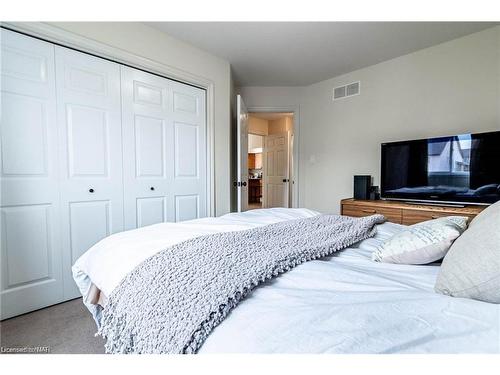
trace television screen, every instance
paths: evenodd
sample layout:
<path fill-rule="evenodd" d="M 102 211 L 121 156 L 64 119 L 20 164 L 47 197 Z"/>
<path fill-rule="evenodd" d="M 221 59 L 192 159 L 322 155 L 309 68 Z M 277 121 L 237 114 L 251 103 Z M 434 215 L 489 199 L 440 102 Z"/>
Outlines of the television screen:
<path fill-rule="evenodd" d="M 500 200 L 500 131 L 485 133 L 469 134 L 382 144 L 381 167 L 381 197 L 388 199 L 485 204 L 493 203 Z"/>

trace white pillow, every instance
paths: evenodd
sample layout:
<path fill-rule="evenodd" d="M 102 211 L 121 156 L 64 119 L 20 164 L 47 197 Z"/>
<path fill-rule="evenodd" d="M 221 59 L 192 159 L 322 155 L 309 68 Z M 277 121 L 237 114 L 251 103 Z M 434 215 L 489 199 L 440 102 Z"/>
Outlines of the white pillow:
<path fill-rule="evenodd" d="M 446 254 L 453 242 L 467 227 L 467 217 L 455 216 L 449 216 L 423 222 L 410 226 L 393 236 L 381 245 L 372 255 L 372 260 L 379 262 L 405 264 L 427 264 L 442 259 Z"/>
<path fill-rule="evenodd" d="M 500 201 L 484 210 L 472 220 L 467 231 L 454 242 L 442 263 L 435 287 L 436 292 L 455 297 L 470 298 L 492 303 L 500 304 Z"/>

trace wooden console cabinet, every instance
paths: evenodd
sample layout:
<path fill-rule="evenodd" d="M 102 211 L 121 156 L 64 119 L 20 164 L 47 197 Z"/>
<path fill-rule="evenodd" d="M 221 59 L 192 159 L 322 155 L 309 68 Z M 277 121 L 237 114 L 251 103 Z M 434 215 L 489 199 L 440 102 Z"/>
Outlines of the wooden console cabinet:
<path fill-rule="evenodd" d="M 346 216 L 361 217 L 376 214 L 381 214 L 385 216 L 388 221 L 400 224 L 409 225 L 415 224 L 420 222 L 447 216 L 466 216 L 472 219 L 483 210 L 485 206 L 450 207 L 420 204 L 410 204 L 401 202 L 380 200 L 356 200 L 351 198 L 341 200 L 341 214 Z"/>

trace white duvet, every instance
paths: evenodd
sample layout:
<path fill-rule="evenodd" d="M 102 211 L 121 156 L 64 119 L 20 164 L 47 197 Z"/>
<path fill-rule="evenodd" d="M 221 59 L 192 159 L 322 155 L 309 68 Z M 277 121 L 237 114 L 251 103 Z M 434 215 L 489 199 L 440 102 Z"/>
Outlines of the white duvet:
<path fill-rule="evenodd" d="M 436 294 L 433 290 L 439 266 L 412 266 L 378 263 L 370 261 L 371 254 L 382 241 L 401 230 L 399 225 L 387 223 L 378 226 L 377 235 L 339 253 L 332 257 L 306 263 L 259 287 L 233 310 L 227 318 L 215 329 L 201 348 L 200 353 L 224 352 L 267 353 L 500 353 L 500 306 L 471 300 L 450 297 Z M 92 281 L 107 297 L 129 272 L 145 259 L 171 245 L 196 236 L 224 231 L 242 230 L 290 219 L 315 216 L 316 212 L 304 209 L 286 209 L 277 208 L 229 214 L 218 218 L 206 218 L 180 223 L 163 223 L 113 235 L 99 242 L 78 259 L 73 268 L 74 277 L 85 299 Z M 98 307 L 86 303 L 98 321 L 99 315 Z"/>

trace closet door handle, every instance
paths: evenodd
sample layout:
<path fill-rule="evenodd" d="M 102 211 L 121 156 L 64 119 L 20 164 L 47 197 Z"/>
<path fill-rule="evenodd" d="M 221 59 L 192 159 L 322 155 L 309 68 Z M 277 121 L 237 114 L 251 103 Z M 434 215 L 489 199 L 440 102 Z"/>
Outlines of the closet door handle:
<path fill-rule="evenodd" d="M 245 181 L 241 183 L 243 187 L 244 186 L 247 186 L 247 182 Z"/>
<path fill-rule="evenodd" d="M 90 193 L 94 193 L 94 189 L 92 188 L 90 188 L 89 191 Z"/>
<path fill-rule="evenodd" d="M 154 187 L 150 187 L 150 190 L 153 191 L 156 189 Z"/>

